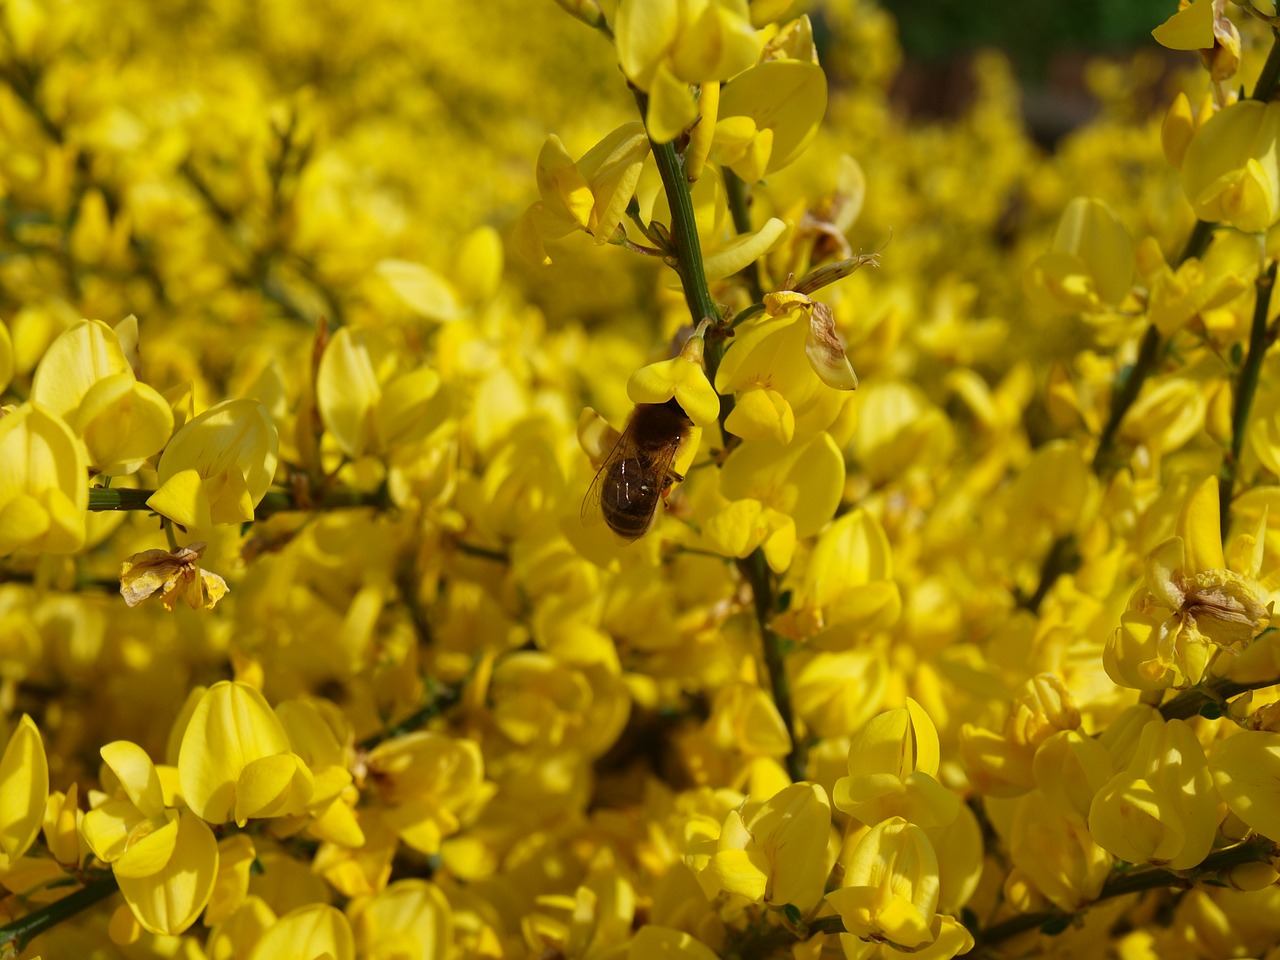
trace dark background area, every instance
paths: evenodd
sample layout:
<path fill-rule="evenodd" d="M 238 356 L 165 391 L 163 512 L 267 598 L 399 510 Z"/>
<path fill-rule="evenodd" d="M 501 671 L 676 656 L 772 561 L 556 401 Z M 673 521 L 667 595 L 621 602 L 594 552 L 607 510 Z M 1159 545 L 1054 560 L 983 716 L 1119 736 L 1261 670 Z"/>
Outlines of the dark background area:
<path fill-rule="evenodd" d="M 1152 40 L 1151 31 L 1177 10 L 1177 0 L 947 0 L 884 0 L 884 6 L 896 19 L 905 61 L 894 85 L 893 98 L 905 114 L 917 120 L 956 118 L 967 110 L 973 89 L 970 61 L 976 51 L 995 48 L 1007 55 L 1019 80 L 1024 118 L 1032 138 L 1051 150 L 1063 136 L 1090 120 L 1099 106 L 1087 89 L 1083 74 L 1090 59 L 1109 55 L 1122 59 L 1141 49 L 1163 58 L 1169 69 L 1194 63 L 1194 54 L 1165 51 Z"/>
<path fill-rule="evenodd" d="M 885 6 L 897 19 L 905 58 L 925 64 L 946 61 L 984 47 L 996 47 L 1008 53 L 1025 87 L 1042 87 L 1049 82 L 1051 65 L 1057 55 L 1067 52 L 1095 53 L 1122 52 L 1151 43 L 1150 31 L 1177 10 L 1177 0 L 886 0 Z"/>

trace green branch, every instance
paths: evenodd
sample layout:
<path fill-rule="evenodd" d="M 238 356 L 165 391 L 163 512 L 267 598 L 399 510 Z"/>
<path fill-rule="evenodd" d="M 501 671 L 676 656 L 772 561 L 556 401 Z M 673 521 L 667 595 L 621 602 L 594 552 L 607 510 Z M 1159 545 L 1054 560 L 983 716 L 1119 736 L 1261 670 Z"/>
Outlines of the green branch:
<path fill-rule="evenodd" d="M 357 746 L 362 750 L 368 751 L 386 741 L 421 729 L 432 720 L 459 702 L 464 688 L 464 684 L 444 685 L 429 679 L 428 683 L 432 690 L 430 698 L 416 711 L 394 725 L 359 742 Z"/>
<path fill-rule="evenodd" d="M 1094 903 L 1134 893 L 1165 888 L 1189 888 L 1200 880 L 1236 866 L 1257 862 L 1268 862 L 1277 850 L 1275 844 L 1263 838 L 1256 838 L 1239 844 L 1213 852 L 1196 868 L 1180 873 L 1160 868 L 1143 868 L 1113 875 L 1104 885 Z M 1023 933 L 1039 928 L 1064 929 L 1079 914 L 1065 911 L 1045 911 L 1014 916 L 975 934 L 976 947 L 970 957 L 979 957 L 988 948 Z"/>
<path fill-rule="evenodd" d="M 1095 900 L 1075 912 L 1056 910 L 1019 914 L 981 930 L 972 930 L 976 948 L 966 957 L 975 958 L 994 953 L 991 948 L 1018 935 L 1039 929 L 1047 934 L 1064 930 L 1091 905 L 1110 899 L 1135 893 L 1168 888 L 1189 888 L 1197 882 L 1245 864 L 1269 862 L 1277 853 L 1276 844 L 1266 838 L 1257 837 L 1210 853 L 1202 863 L 1188 871 L 1176 872 L 1161 868 L 1147 867 L 1113 873 Z M 846 932 L 840 916 L 824 916 L 809 922 L 796 932 L 781 926 L 756 939 L 740 951 L 744 959 L 769 957 L 799 940 L 804 941 L 818 934 L 834 934 Z"/>
<path fill-rule="evenodd" d="M 1187 719 L 1200 715 L 1205 707 L 1212 704 L 1224 709 L 1228 700 L 1252 690 L 1269 687 L 1280 683 L 1280 676 L 1261 681 L 1246 683 L 1241 683 L 1222 678 L 1203 682 L 1195 687 L 1183 691 L 1160 707 L 1159 711 L 1164 720 L 1179 719 Z"/>
<path fill-rule="evenodd" d="M 684 161 L 672 142 L 658 143 L 650 139 L 651 148 L 663 185 L 670 209 L 672 221 L 670 231 L 675 261 L 673 265 L 681 280 L 692 323 L 696 326 L 702 319 L 707 318 L 717 324 L 721 315 L 710 294 L 705 274 L 692 202 L 684 170 Z M 648 96 L 637 91 L 635 96 L 642 117 L 647 115 Z M 709 375 L 715 377 L 709 361 Z"/>
<path fill-rule="evenodd" d="M 318 510 L 322 511 L 366 507 L 386 509 L 391 505 L 384 490 L 370 492 L 336 489 L 326 491 L 316 499 L 304 499 L 285 491 L 268 491 L 255 509 L 254 519 L 260 521 L 281 512 Z M 89 490 L 88 509 L 93 512 L 116 511 L 152 511 L 146 502 L 157 491 L 111 487 L 94 487 Z"/>
<path fill-rule="evenodd" d="M 1280 31 L 1273 27 L 1272 32 L 1272 46 L 1250 99 L 1268 103 L 1280 88 Z"/>
<path fill-rule="evenodd" d="M 728 206 L 736 233 L 745 234 L 752 232 L 752 225 L 749 206 L 749 195 L 750 187 L 728 167 L 723 167 L 722 171 Z M 742 269 L 738 275 L 746 285 L 752 303 L 759 303 L 763 300 L 764 290 L 760 281 L 760 274 L 758 264 L 753 262 Z"/>
<path fill-rule="evenodd" d="M 771 575 L 762 550 L 758 548 L 737 565 L 744 577 L 751 585 L 757 622 L 761 635 L 764 659 L 773 700 L 791 741 L 791 749 L 786 758 L 786 768 L 793 782 L 806 780 L 807 746 L 796 736 L 792 701 L 783 650 L 783 640 L 768 626 L 774 614 Z"/>
<path fill-rule="evenodd" d="M 59 900 L 49 904 L 19 919 L 0 927 L 0 952 L 7 956 L 21 953 L 35 937 L 56 925 L 117 892 L 118 885 L 114 875 L 108 873 L 79 890 Z"/>
<path fill-rule="evenodd" d="M 1264 357 L 1268 348 L 1267 321 L 1272 293 L 1277 272 L 1277 263 L 1273 261 L 1268 271 L 1257 278 L 1255 304 L 1247 353 L 1234 393 L 1234 403 L 1232 417 L 1232 436 L 1230 454 L 1224 461 L 1219 479 L 1220 513 L 1220 532 L 1224 543 L 1228 537 L 1234 488 L 1241 459 L 1252 404 L 1256 391 Z"/>

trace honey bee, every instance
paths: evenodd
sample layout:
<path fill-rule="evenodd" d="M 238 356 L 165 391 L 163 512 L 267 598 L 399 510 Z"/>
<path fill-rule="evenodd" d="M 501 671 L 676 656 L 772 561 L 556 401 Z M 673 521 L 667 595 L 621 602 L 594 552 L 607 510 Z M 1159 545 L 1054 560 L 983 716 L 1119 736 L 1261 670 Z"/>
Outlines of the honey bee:
<path fill-rule="evenodd" d="M 695 433 L 695 426 L 675 399 L 658 404 L 636 404 L 618 441 L 596 474 L 584 500 L 582 510 L 584 518 L 598 505 L 606 524 L 618 535 L 630 541 L 637 540 L 651 528 L 660 500 L 665 499 L 674 484 L 685 478 L 671 468 Z"/>

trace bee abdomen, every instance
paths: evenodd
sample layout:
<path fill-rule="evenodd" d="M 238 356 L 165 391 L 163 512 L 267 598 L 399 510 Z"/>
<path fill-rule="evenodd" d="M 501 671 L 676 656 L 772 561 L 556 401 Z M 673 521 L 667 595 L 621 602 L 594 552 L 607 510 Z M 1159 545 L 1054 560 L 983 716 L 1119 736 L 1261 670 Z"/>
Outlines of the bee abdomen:
<path fill-rule="evenodd" d="M 601 508 L 606 523 L 617 534 L 628 539 L 637 539 L 647 531 L 654 517 L 661 491 L 649 481 L 640 458 L 628 457 L 619 460 L 611 465 L 602 483 L 601 496 Z"/>

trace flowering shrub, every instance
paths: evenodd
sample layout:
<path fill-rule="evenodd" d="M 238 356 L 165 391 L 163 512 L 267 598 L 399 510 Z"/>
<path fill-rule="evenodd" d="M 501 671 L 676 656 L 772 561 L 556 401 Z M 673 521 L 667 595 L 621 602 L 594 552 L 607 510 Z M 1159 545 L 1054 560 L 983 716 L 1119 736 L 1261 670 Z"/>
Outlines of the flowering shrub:
<path fill-rule="evenodd" d="M 1280 370 L 1274 354 L 1280 202 L 1280 19 L 1269 1 L 1194 0 L 1153 28 L 1156 42 L 1200 57 L 1157 91 L 1149 51 L 1087 73 L 1102 112 L 1046 156 L 1028 141 L 1004 60 L 976 58 L 974 100 L 956 121 L 905 126 L 887 103 L 899 56 L 891 19 L 868 1 L 797 5 L 785 0 L 526 0 L 132 5 L 9 0 L 0 7 L 0 957 L 499 958 L 1104 956 L 1280 956 L 1280 630 Z"/>

